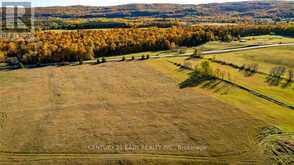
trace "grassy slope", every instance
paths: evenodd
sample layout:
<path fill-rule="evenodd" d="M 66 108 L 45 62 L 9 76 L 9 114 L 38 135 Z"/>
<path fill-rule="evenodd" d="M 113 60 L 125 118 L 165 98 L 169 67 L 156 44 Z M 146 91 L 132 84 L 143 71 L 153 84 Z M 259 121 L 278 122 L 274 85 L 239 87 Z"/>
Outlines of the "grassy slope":
<path fill-rule="evenodd" d="M 294 94 L 293 90 L 294 88 L 293 84 L 286 87 L 282 87 L 282 83 L 286 83 L 282 81 L 280 86 L 276 86 L 270 85 L 266 82 L 266 77 L 268 76 L 258 74 L 248 77 L 249 76 L 244 76 L 244 73 L 239 71 L 239 70 L 232 68 L 231 67 L 213 63 L 212 66 L 215 70 L 217 68 L 223 71 L 226 71 L 226 79 L 229 72 L 231 79 L 230 81 L 250 89 L 252 89 L 259 92 L 260 93 L 264 94 L 290 105 L 294 105 Z M 196 60 L 198 61 L 193 61 L 191 62 L 195 65 L 200 64 L 200 61 Z"/>
<path fill-rule="evenodd" d="M 49 164 L 77 162 L 81 160 L 80 152 L 93 153 L 101 153 L 88 150 L 87 145 L 104 143 L 111 144 L 116 144 L 133 142 L 137 144 L 152 144 L 156 143 L 167 144 L 204 144 L 208 146 L 209 152 L 177 152 L 157 151 L 152 153 L 174 154 L 200 156 L 220 156 L 225 160 L 236 161 L 241 160 L 262 160 L 259 149 L 256 149 L 257 144 L 255 140 L 258 128 L 268 125 L 256 119 L 279 127 L 286 131 L 294 131 L 294 114 L 288 110 L 275 105 L 235 88 L 222 83 L 211 89 L 194 88 L 179 90 L 175 85 L 188 78 L 187 71 L 180 71 L 172 64 L 163 59 L 150 61 L 148 65 L 130 63 L 126 65 L 106 64 L 95 66 L 62 67 L 58 68 L 53 67 L 29 70 L 22 70 L 7 72 L 0 72 L 0 96 L 1 112 L 8 112 L 9 117 L 4 129 L 0 129 L 0 150 L 23 152 L 72 152 L 77 153 L 75 160 L 69 160 L 72 156 L 57 156 L 51 155 L 42 157 L 38 155 L 20 157 L 15 155 L 11 161 L 32 159 L 33 157 Z M 127 164 L 136 163 L 135 159 L 127 156 L 123 158 L 119 155 L 114 159 L 126 159 L 126 161 L 111 161 L 110 165 L 120 163 Z M 169 160 L 162 160 L 159 155 L 159 160 L 151 158 L 145 161 L 156 164 L 161 163 L 170 164 L 180 160 L 173 158 Z M 98 155 L 82 159 L 92 163 L 102 161 Z M 0 154 L 0 160 L 7 161 L 7 156 Z M 240 156 L 240 151 L 249 151 L 253 154 L 246 153 Z M 240 109 L 233 108 L 227 104 L 232 105 Z M 146 153 L 141 150 L 137 153 Z M 182 163 L 188 162 L 184 159 Z M 151 65 L 155 70 L 150 69 Z M 215 97 L 218 101 L 211 97 Z"/>
<path fill-rule="evenodd" d="M 196 89 L 198 89 L 211 94 L 213 96 L 227 103 L 239 108 L 243 111 L 252 115 L 255 117 L 260 119 L 268 123 L 276 126 L 286 131 L 294 131 L 294 112 L 266 101 L 248 93 L 241 90 L 237 88 L 226 85 L 228 84 L 221 83 L 216 86 L 212 89 L 208 90 L 208 88 L 204 89 L 200 87 Z M 152 66 L 165 74 L 175 79 L 179 83 L 189 78 L 188 71 L 179 71 L 177 67 L 169 62 L 165 58 L 160 60 L 154 60 L 150 62 Z M 180 58 L 174 58 L 173 61 L 181 62 L 184 59 Z"/>
<path fill-rule="evenodd" d="M 294 46 L 289 46 L 287 47 L 279 47 L 269 48 L 259 49 L 247 51 L 238 52 L 215 55 L 207 56 L 210 57 L 216 57 L 216 59 L 225 61 L 240 65 L 241 66 L 244 64 L 251 64 L 255 63 L 259 64 L 259 70 L 263 72 L 268 73 L 269 73 L 272 67 L 283 65 L 281 66 L 286 66 L 287 68 L 294 69 Z"/>
<path fill-rule="evenodd" d="M 294 38 L 290 38 L 286 37 L 269 35 L 263 35 L 261 36 L 256 36 L 246 37 L 242 38 L 242 42 L 237 41 L 229 42 L 222 42 L 216 41 L 207 43 L 199 47 L 204 51 L 211 50 L 216 50 L 227 49 L 231 48 L 242 47 L 252 45 L 272 44 L 283 43 L 292 43 L 294 42 Z"/>
<path fill-rule="evenodd" d="M 289 46 L 290 47 L 270 48 L 260 49 L 241 52 L 229 53 L 213 56 L 218 60 L 220 60 L 236 64 L 241 66 L 244 64 L 252 64 L 257 63 L 259 66 L 259 70 L 266 73 L 270 73 L 271 68 L 278 66 L 285 66 L 289 69 L 294 69 L 294 52 L 293 54 L 294 46 Z M 294 86 L 283 87 L 283 81 L 280 86 L 275 86 L 269 85 L 266 81 L 267 76 L 263 75 L 257 74 L 251 77 L 245 77 L 238 71 L 227 66 L 223 66 L 218 64 L 214 64 L 215 68 L 221 68 L 225 70 L 229 70 L 233 78 L 233 81 L 244 86 L 254 89 L 271 96 L 289 104 L 294 105 L 294 91 L 293 93 Z M 212 57 L 211 55 L 206 58 Z M 284 75 L 287 77 L 287 74 Z"/>
<path fill-rule="evenodd" d="M 245 42 L 234 41 L 232 42 L 218 42 L 220 41 L 209 42 L 203 45 L 196 47 L 199 48 L 203 51 L 216 50 L 235 48 L 253 45 L 267 44 L 288 43 L 292 43 L 294 42 L 294 38 L 290 38 L 286 37 L 269 35 L 263 35 L 261 36 L 245 37 L 241 39 Z M 177 55 L 181 56 L 178 52 L 178 50 L 167 50 L 165 51 L 153 51 L 138 53 L 117 56 L 115 57 L 120 57 L 124 56 L 129 58 L 133 56 L 137 58 L 137 57 L 141 57 L 143 55 L 157 56 L 164 55 Z M 191 54 L 195 51 L 194 50 L 195 47 L 190 47 L 186 48 L 182 48 L 185 50 L 185 55 L 187 54 Z M 284 52 L 285 56 L 292 50 L 290 50 Z M 264 61 L 260 60 L 259 62 L 260 64 Z M 276 49 L 275 48 L 272 48 L 272 49 Z M 277 49 L 279 49 L 280 48 L 276 48 Z M 277 57 L 276 60 L 278 60 Z M 288 64 L 290 63 L 289 61 Z"/>
<path fill-rule="evenodd" d="M 81 153 L 144 153 L 199 156 L 200 158 L 210 160 L 213 156 L 215 161 L 239 162 L 241 160 L 263 161 L 263 157 L 255 139 L 261 127 L 268 126 L 263 122 L 258 120 L 234 107 L 207 95 L 205 91 L 197 89 L 178 89 L 176 81 L 151 68 L 143 62 L 130 63 L 110 63 L 90 66 L 86 65 L 71 67 L 51 67 L 27 70 L 21 70 L 5 72 L 0 72 L 0 77 L 6 77 L 0 81 L 1 112 L 8 112 L 8 118 L 3 129 L 0 129 L 0 151 L 36 153 L 34 156 L 0 155 L 0 159 L 10 162 L 16 160 L 42 158 L 38 153 L 73 153 L 77 154 L 77 162 Z M 150 145 L 158 144 L 167 145 L 191 145 L 200 147 L 204 146 L 208 149 L 203 151 L 195 150 L 188 151 L 172 150 L 160 150 L 150 151 L 138 150 L 133 152 L 129 151 L 125 152 L 113 150 L 108 151 L 94 150 L 89 149 L 88 145 L 108 145 L 115 145 L 119 144 Z M 56 156 L 44 157 L 44 162 L 74 162 L 64 155 Z M 86 161 L 92 162 L 93 157 Z M 168 70 L 171 65 L 166 65 Z M 7 157 L 13 158 L 8 161 Z"/>

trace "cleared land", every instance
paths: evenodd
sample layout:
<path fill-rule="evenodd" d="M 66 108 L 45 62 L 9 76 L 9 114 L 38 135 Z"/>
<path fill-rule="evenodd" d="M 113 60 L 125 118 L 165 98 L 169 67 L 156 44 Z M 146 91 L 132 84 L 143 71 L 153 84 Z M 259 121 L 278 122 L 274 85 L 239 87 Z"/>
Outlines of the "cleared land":
<path fill-rule="evenodd" d="M 194 85 L 196 86 L 187 89 L 197 89 L 211 96 L 221 100 L 226 103 L 239 108 L 241 110 L 254 116 L 283 130 L 290 132 L 294 132 L 294 112 L 290 110 L 267 101 L 263 99 L 257 97 L 247 92 L 223 82 L 215 82 L 211 84 L 208 82 L 203 82 L 202 84 Z M 185 61 L 185 58 L 179 57 L 178 58 L 168 59 L 163 59 L 151 61 L 150 60 L 149 64 L 159 71 L 168 76 L 176 80 L 179 84 L 185 81 L 190 78 L 191 71 L 184 70 L 176 66 L 171 62 L 181 63 Z M 192 61 L 192 65 L 198 64 L 200 61 Z M 232 68 L 227 68 L 229 72 Z M 241 77 L 243 73 L 239 73 Z M 233 78 L 234 81 L 237 78 Z M 259 85 L 257 88 L 261 88 Z"/>
<path fill-rule="evenodd" d="M 0 164 L 86 164 L 183 164 L 187 163 L 196 164 L 270 164 L 274 160 L 287 164 L 294 161 L 291 157 L 291 147 L 294 143 L 294 112 L 290 110 L 255 96 L 234 86 L 221 81 L 207 82 L 188 88 L 180 89 L 179 84 L 190 78 L 191 71 L 180 68 L 170 62 L 185 63 L 187 58 L 181 57 L 174 58 L 163 58 L 154 60 L 130 62 L 113 62 L 96 65 L 83 65 L 0 71 Z M 215 58 L 238 64 L 250 63 L 258 63 L 260 70 L 265 72 L 273 66 L 283 65 L 293 69 L 292 62 L 293 47 L 278 47 L 215 55 Z M 278 86 L 269 86 L 265 81 L 264 75 L 256 74 L 250 77 L 244 77 L 243 73 L 231 67 L 214 63 L 212 68 L 219 68 L 230 73 L 232 81 L 239 84 L 275 98 L 289 104 L 293 104 L 293 87 L 282 88 Z M 126 57 L 146 55 L 177 54 L 177 50 L 157 52 L 147 52 L 129 55 Z M 194 65 L 199 64 L 200 60 L 187 60 Z M 191 53 L 194 49 L 188 48 L 186 53 Z M 284 152 L 290 145 L 290 151 Z"/>
<path fill-rule="evenodd" d="M 201 90 L 210 95 L 225 102 L 226 103 L 236 107 L 239 107 L 241 111 L 250 114 L 255 117 L 275 127 L 271 129 L 267 129 L 263 130 L 260 136 L 266 138 L 261 138 L 261 144 L 265 147 L 264 152 L 267 158 L 274 162 L 268 162 L 265 164 L 292 164 L 294 161 L 294 155 L 293 151 L 294 143 L 294 113 L 293 111 L 270 102 L 254 95 L 237 87 L 227 83 L 220 80 L 207 80 L 200 83 L 191 84 L 190 89 L 196 89 Z M 184 69 L 175 65 L 173 62 L 182 62 L 183 58 L 179 58 L 169 59 L 163 59 L 155 61 L 150 62 L 151 65 L 158 70 L 176 80 L 180 84 L 187 81 L 191 81 L 191 75 L 192 71 Z M 232 71 L 228 67 L 226 71 Z M 291 100 L 291 97 L 288 97 L 288 100 Z M 258 85 L 257 88 L 261 88 Z"/>
<path fill-rule="evenodd" d="M 151 162 L 182 162 L 199 161 L 205 164 L 214 162 L 223 163 L 246 162 L 251 161 L 261 164 L 264 160 L 261 147 L 256 139 L 259 134 L 261 128 L 271 126 L 234 107 L 206 94 L 201 89 L 179 89 L 175 80 L 168 77 L 144 62 L 124 62 L 122 63 L 110 63 L 99 65 L 86 65 L 70 67 L 51 67 L 35 69 L 0 72 L 0 86 L 1 112 L 7 113 L 7 118 L 2 129 L 0 129 L 0 141 L 2 153 L 0 159 L 3 163 L 17 162 L 21 164 L 24 160 L 38 163 L 43 162 L 49 164 L 69 162 L 74 161 L 67 159 L 74 158 L 77 162 L 86 159 L 89 163 L 104 161 L 100 154 L 113 154 L 109 156 L 104 155 L 106 160 L 122 160 L 121 162 L 127 164 L 138 159 L 131 155 L 118 155 L 122 154 L 156 154 L 148 159 L 148 155 L 137 155 L 144 160 Z M 118 150 L 101 150 L 89 147 L 95 145 L 123 145 L 126 144 L 151 146 L 157 144 L 171 146 L 177 145 L 197 147 L 191 150 L 184 151 L 176 149 L 122 151 Z M 167 154 L 171 160 L 164 160 L 165 156 L 160 154 Z M 180 155 L 192 157 L 176 157 Z"/>
<path fill-rule="evenodd" d="M 294 69 L 294 46 L 285 46 L 283 47 L 277 47 L 261 49 L 244 51 L 240 52 L 228 53 L 221 54 L 208 56 L 209 58 L 214 57 L 218 60 L 220 60 L 236 64 L 241 66 L 244 64 L 252 64 L 254 63 L 259 65 L 259 70 L 266 73 L 269 73 L 273 67 L 280 66 L 284 66 L 291 69 Z"/>
<path fill-rule="evenodd" d="M 212 66 L 214 70 L 218 69 L 224 72 L 225 74 L 225 79 L 228 79 L 228 74 L 230 77 L 230 81 L 247 88 L 251 89 L 280 101 L 293 106 L 294 104 L 294 94 L 293 90 L 294 88 L 293 83 L 291 83 L 286 86 L 284 81 L 281 81 L 280 85 L 274 86 L 276 85 L 270 85 L 270 84 L 267 80 L 267 76 L 265 75 L 256 74 L 251 76 L 245 76 L 243 71 L 239 71 L 238 69 L 232 68 L 233 67 L 213 63 Z M 191 61 L 193 66 L 198 65 L 200 64 L 202 60 L 196 60 Z M 181 58 L 183 59 L 171 60 L 173 59 L 169 60 L 172 61 L 184 64 L 185 58 Z"/>
<path fill-rule="evenodd" d="M 223 42 L 216 41 L 207 43 L 199 47 L 201 50 L 206 51 L 215 50 L 228 49 L 256 45 L 276 44 L 285 43 L 292 43 L 294 42 L 294 38 L 285 37 L 281 36 L 271 35 L 264 35 L 260 36 L 255 36 L 245 37 L 241 38 L 241 41 Z"/>
<path fill-rule="evenodd" d="M 265 73 L 270 74 L 271 69 L 278 66 L 284 66 L 287 70 L 283 77 L 287 78 L 288 70 L 294 70 L 294 46 L 289 46 L 287 47 L 283 47 L 269 48 L 240 52 L 221 54 L 213 57 L 217 60 L 224 61 L 228 63 L 232 63 L 239 66 L 253 64 L 258 64 L 258 71 Z M 293 83 L 289 84 L 282 80 L 279 84 L 273 85 L 272 81 L 268 79 L 268 75 L 259 74 L 255 74 L 252 76 L 244 76 L 244 72 L 237 69 L 231 67 L 218 64 L 213 64 L 214 68 L 218 68 L 229 71 L 227 72 L 231 74 L 231 79 L 235 82 L 249 88 L 254 89 L 261 92 L 278 99 L 291 105 L 294 105 L 294 87 Z M 206 58 L 210 58 L 213 56 L 209 56 Z"/>

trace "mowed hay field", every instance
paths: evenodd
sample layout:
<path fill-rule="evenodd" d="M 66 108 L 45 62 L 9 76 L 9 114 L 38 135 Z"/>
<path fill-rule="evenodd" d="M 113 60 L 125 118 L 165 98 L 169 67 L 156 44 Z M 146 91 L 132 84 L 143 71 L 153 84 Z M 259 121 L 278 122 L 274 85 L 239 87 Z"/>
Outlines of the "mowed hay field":
<path fill-rule="evenodd" d="M 51 67 L 0 72 L 0 112 L 7 114 L 7 118 L 1 122 L 4 127 L 0 127 L 0 164 L 11 164 L 15 163 L 22 164 L 92 164 L 107 160 L 114 164 L 131 164 L 138 160 L 151 164 L 165 163 L 167 164 L 192 162 L 202 164 L 229 164 L 246 163 L 263 164 L 264 158 L 262 146 L 257 139 L 260 129 L 271 126 L 239 109 L 208 95 L 202 90 L 195 88 L 179 89 L 177 81 L 156 70 L 147 62 L 122 62 L 120 63 L 109 63 L 98 65 L 87 65 L 56 67 Z M 157 145 L 191 147 L 190 149 L 171 148 L 123 150 L 109 149 L 102 150 L 94 145 L 123 145 L 152 146 Z"/>

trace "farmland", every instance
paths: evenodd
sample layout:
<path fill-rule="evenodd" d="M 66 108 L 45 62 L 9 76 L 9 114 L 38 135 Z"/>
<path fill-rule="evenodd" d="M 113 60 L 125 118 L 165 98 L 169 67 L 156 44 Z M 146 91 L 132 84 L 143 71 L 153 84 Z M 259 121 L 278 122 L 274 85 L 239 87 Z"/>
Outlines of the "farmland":
<path fill-rule="evenodd" d="M 198 88 L 180 90 L 177 86 L 177 81 L 159 71 L 154 67 L 158 60 L 149 62 L 138 62 L 108 63 L 100 65 L 88 65 L 60 67 L 51 67 L 35 69 L 1 72 L 1 77 L 7 77 L 1 80 L 1 112 L 7 112 L 8 118 L 1 132 L 1 152 L 29 154 L 25 158 L 14 154 L 8 154 L 7 159 L 1 155 L 3 162 L 26 160 L 31 160 L 30 154 L 53 154 L 44 160 L 48 163 L 56 161 L 66 161 L 68 154 L 75 154 L 78 160 L 89 154 L 111 154 L 156 154 L 160 157 L 154 161 L 159 161 L 162 154 L 173 156 L 181 155 L 191 156 L 203 160 L 215 162 L 227 162 L 246 161 L 263 162 L 262 148 L 256 148 L 257 143 L 256 139 L 262 128 L 271 126 L 267 123 L 253 116 L 242 110 L 217 99 Z M 108 145 L 130 144 L 137 145 L 152 145 L 156 144 L 204 147 L 204 150 L 190 150 L 186 151 L 172 150 L 147 151 L 143 150 L 127 151 L 102 151 L 89 148 L 90 145 Z M 90 157 L 88 162 L 99 161 Z M 61 154 L 58 159 L 54 154 Z M 17 137 L 10 138 L 17 134 Z"/>
<path fill-rule="evenodd" d="M 265 93 L 270 96 L 275 97 L 279 99 L 292 105 L 294 104 L 293 85 L 286 82 L 282 80 L 277 84 L 272 84 L 272 82 L 268 75 L 256 74 L 251 76 L 247 76 L 245 72 L 238 69 L 232 68 L 231 66 L 215 63 L 213 63 L 212 66 L 213 68 L 222 70 L 226 71 L 226 74 L 230 74 L 230 79 L 238 84 L 240 84 L 249 88 Z M 254 53 L 261 58 L 268 59 L 271 58 L 266 58 L 265 53 L 268 57 L 277 55 L 275 51 L 272 51 L 273 49 L 282 52 L 290 50 L 288 49 L 293 49 L 293 47 L 286 47 L 284 48 L 270 48 L 254 50 L 246 51 L 245 54 L 250 54 Z M 245 62 L 241 63 L 237 63 L 237 65 L 249 64 L 258 62 L 259 66 L 259 70 L 265 73 L 270 73 L 270 69 L 273 64 L 264 62 L 264 63 L 252 60 L 251 63 Z M 240 54 L 244 55 L 244 52 L 237 52 L 228 54 L 231 60 L 230 59 L 229 63 L 237 61 L 235 58 L 238 59 Z M 292 57 L 294 53 L 287 54 L 288 58 L 282 53 L 281 58 L 290 63 L 293 63 Z M 227 54 L 221 54 L 216 56 L 216 60 L 219 59 L 226 61 Z M 178 58 L 174 60 L 169 60 L 171 61 L 178 62 L 183 64 L 186 58 Z M 199 65 L 202 60 L 191 60 L 192 65 Z M 281 63 L 275 65 L 283 65 L 282 61 Z M 211 58 L 210 56 L 203 58 Z M 273 62 L 276 59 L 272 58 Z M 292 70 L 292 67 L 288 68 Z"/>
<path fill-rule="evenodd" d="M 200 48 L 202 51 L 217 50 L 234 48 L 251 46 L 256 45 L 266 45 L 273 44 L 288 43 L 292 43 L 294 42 L 294 38 L 289 37 L 285 37 L 276 35 L 262 35 L 260 36 L 253 36 L 243 37 L 242 36 L 241 41 L 223 42 L 216 41 L 207 43 L 201 46 L 200 47 Z"/>
<path fill-rule="evenodd" d="M 70 164 L 74 163 L 87 164 L 212 164 L 291 164 L 293 152 L 294 113 L 292 108 L 294 104 L 293 80 L 286 73 L 294 69 L 294 46 L 280 46 L 206 55 L 197 57 L 190 56 L 197 50 L 201 52 L 264 45 L 287 43 L 294 43 L 294 38 L 275 35 L 247 36 L 253 32 L 257 34 L 269 34 L 273 28 L 281 35 L 286 35 L 293 30 L 293 25 L 288 23 L 274 25 L 266 24 L 255 25 L 255 24 L 196 26 L 189 28 L 141 28 L 98 30 L 52 30 L 35 33 L 37 40 L 31 42 L 17 41 L 9 42 L 1 41 L 0 63 L 11 58 L 18 60 L 17 68 L 6 68 L 8 64 L 1 63 L 0 70 L 0 164 L 48 164 Z M 194 82 L 197 69 L 205 63 L 216 77 Z M 275 67 L 282 67 L 282 71 L 277 80 L 271 74 Z M 254 72 L 249 69 L 254 64 Z"/>
<path fill-rule="evenodd" d="M 89 64 L 73 66 L 36 68 L 0 72 L 1 112 L 6 114 L 8 118 L 3 118 L 0 141 L 2 154 L 0 156 L 0 161 L 7 163 L 27 161 L 33 163 L 61 164 L 71 162 L 70 158 L 75 158 L 75 162 L 106 163 L 115 164 L 119 162 L 126 164 L 142 162 L 149 163 L 177 164 L 186 163 L 212 164 L 216 163 L 231 164 L 238 162 L 262 164 L 266 161 L 270 161 L 271 153 L 264 153 L 265 147 L 260 137 L 265 129 L 271 129 L 275 128 L 289 135 L 284 135 L 283 139 L 289 140 L 294 129 L 293 117 L 294 113 L 288 109 L 254 96 L 247 92 L 223 82 L 216 83 L 212 89 L 202 86 L 180 89 L 177 85 L 189 78 L 189 71 L 180 69 L 170 62 L 184 63 L 187 58 L 181 57 L 145 61 L 129 62 L 113 62 L 96 65 Z M 227 66 L 213 64 L 213 67 L 218 67 L 231 72 L 234 81 L 243 85 L 276 97 L 288 103 L 293 105 L 293 89 L 267 86 L 260 75 L 255 75 L 249 78 L 244 77 L 241 73 Z M 121 145 L 142 146 L 150 146 L 159 145 L 173 147 L 147 150 L 141 147 L 134 149 L 107 149 L 101 150 L 101 146 L 123 146 Z M 266 136 L 266 144 L 281 138 L 270 134 Z M 268 48 L 286 51 L 291 48 Z M 200 60 L 190 60 L 193 65 L 198 64 Z M 217 55 L 217 57 L 224 58 L 232 54 Z M 180 151 L 179 146 L 191 148 Z M 253 51 L 266 52 L 262 49 Z"/>
<path fill-rule="evenodd" d="M 294 14 L 294 3 L 286 1 L 228 2 L 221 0 L 212 0 L 208 2 L 187 4 L 153 3 L 143 4 L 139 1 L 112 2 L 85 1 L 61 2 L 31 0 L 31 2 L 3 2 L 0 11 L 3 17 L 0 28 L 0 165 L 63 165 L 90 164 L 123 165 L 160 164 L 225 165 L 294 165 Z M 171 3 L 180 3 L 175 0 Z"/>
<path fill-rule="evenodd" d="M 263 0 L 257 1 L 228 2 L 224 0 L 194 1 L 155 1 L 146 3 L 140 0 L 112 1 L 43 1 L 31 0 L 27 2 L 3 2 L 0 11 L 2 18 L 0 22 L 0 165 L 166 165 L 294 165 L 294 3 L 286 0 L 272 1 Z"/>
<path fill-rule="evenodd" d="M 286 47 L 280 48 L 281 47 L 263 49 L 259 50 L 252 50 L 243 52 L 223 54 L 218 55 L 216 59 L 221 60 L 228 62 L 233 62 L 238 65 L 254 63 L 258 63 L 260 66 L 260 71 L 264 72 L 269 73 L 272 68 L 276 66 L 282 65 L 292 69 L 294 69 L 294 58 L 293 53 L 294 47 L 292 46 L 288 46 L 290 47 Z M 212 57 L 214 56 L 209 56 Z"/>
<path fill-rule="evenodd" d="M 285 108 L 281 107 L 259 98 L 252 95 L 245 91 L 239 89 L 224 82 L 212 83 L 211 86 L 205 82 L 192 88 L 200 89 L 206 93 L 236 107 L 240 108 L 240 109 L 272 124 L 284 130 L 292 132 L 294 128 L 293 125 L 293 115 L 292 111 Z M 149 63 L 165 75 L 168 75 L 174 79 L 179 83 L 189 79 L 191 71 L 183 70 L 171 63 L 170 61 L 180 63 L 185 60 L 181 57 L 178 58 L 154 61 Z M 283 92 L 287 91 L 292 94 L 290 89 L 279 89 L 279 92 Z M 236 77 L 232 76 L 232 81 L 239 80 L 237 79 L 243 75 L 240 73 L 239 77 Z M 247 81 L 243 82 L 242 86 L 247 83 L 249 86 L 251 81 Z M 222 68 L 227 70 L 233 72 L 232 68 Z M 286 98 L 290 101 L 293 101 L 290 96 Z M 261 88 L 265 86 L 256 86 L 257 88 Z M 272 87 L 272 89 L 276 89 L 279 87 Z M 194 61 L 195 66 L 198 62 Z M 215 67 L 217 65 L 212 65 Z M 270 86 L 266 88 L 271 88 Z M 258 78 L 257 83 L 258 85 Z M 270 89 L 267 90 L 270 91 Z M 250 104 L 247 103 L 250 102 Z"/>

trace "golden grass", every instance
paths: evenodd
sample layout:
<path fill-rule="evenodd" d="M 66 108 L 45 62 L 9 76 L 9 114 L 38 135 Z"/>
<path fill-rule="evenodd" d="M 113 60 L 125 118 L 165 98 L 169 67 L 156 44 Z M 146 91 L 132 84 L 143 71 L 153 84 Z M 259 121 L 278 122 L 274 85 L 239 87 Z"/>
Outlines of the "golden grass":
<path fill-rule="evenodd" d="M 262 148 L 257 145 L 256 137 L 260 128 L 268 125 L 235 107 L 208 95 L 202 90 L 196 89 L 179 89 L 175 80 L 165 75 L 169 72 L 175 73 L 173 66 L 159 60 L 155 68 L 145 62 L 133 62 L 109 63 L 98 65 L 88 65 L 60 67 L 51 67 L 35 69 L 25 69 L 0 73 L 0 77 L 6 77 L 5 81 L 0 81 L 0 88 L 1 112 L 7 112 L 8 116 L 6 124 L 0 131 L 0 151 L 23 153 L 28 154 L 23 156 L 13 153 L 6 155 L 0 153 L 0 161 L 13 163 L 19 160 L 30 162 L 39 157 L 39 163 L 58 164 L 80 162 L 86 154 L 155 154 L 168 164 L 177 162 L 178 158 L 174 157 L 175 161 L 169 161 L 159 154 L 190 156 L 194 157 L 195 161 L 204 159 L 231 163 L 243 161 L 252 161 L 258 164 L 263 161 Z M 102 150 L 87 148 L 92 145 L 125 145 L 123 144 L 144 145 L 179 145 L 199 147 L 204 147 L 204 150 L 190 150 L 186 151 L 178 150 L 138 150 L 132 151 L 110 150 Z M 100 161 L 90 156 L 84 160 L 89 163 Z M 129 159 L 114 155 L 111 159 Z M 140 155 L 136 159 L 145 160 L 144 155 Z M 41 153 L 49 155 L 42 157 Z M 69 154 L 76 154 L 72 158 Z M 149 163 L 153 162 L 151 157 Z M 207 162 L 203 164 L 211 164 Z"/>

